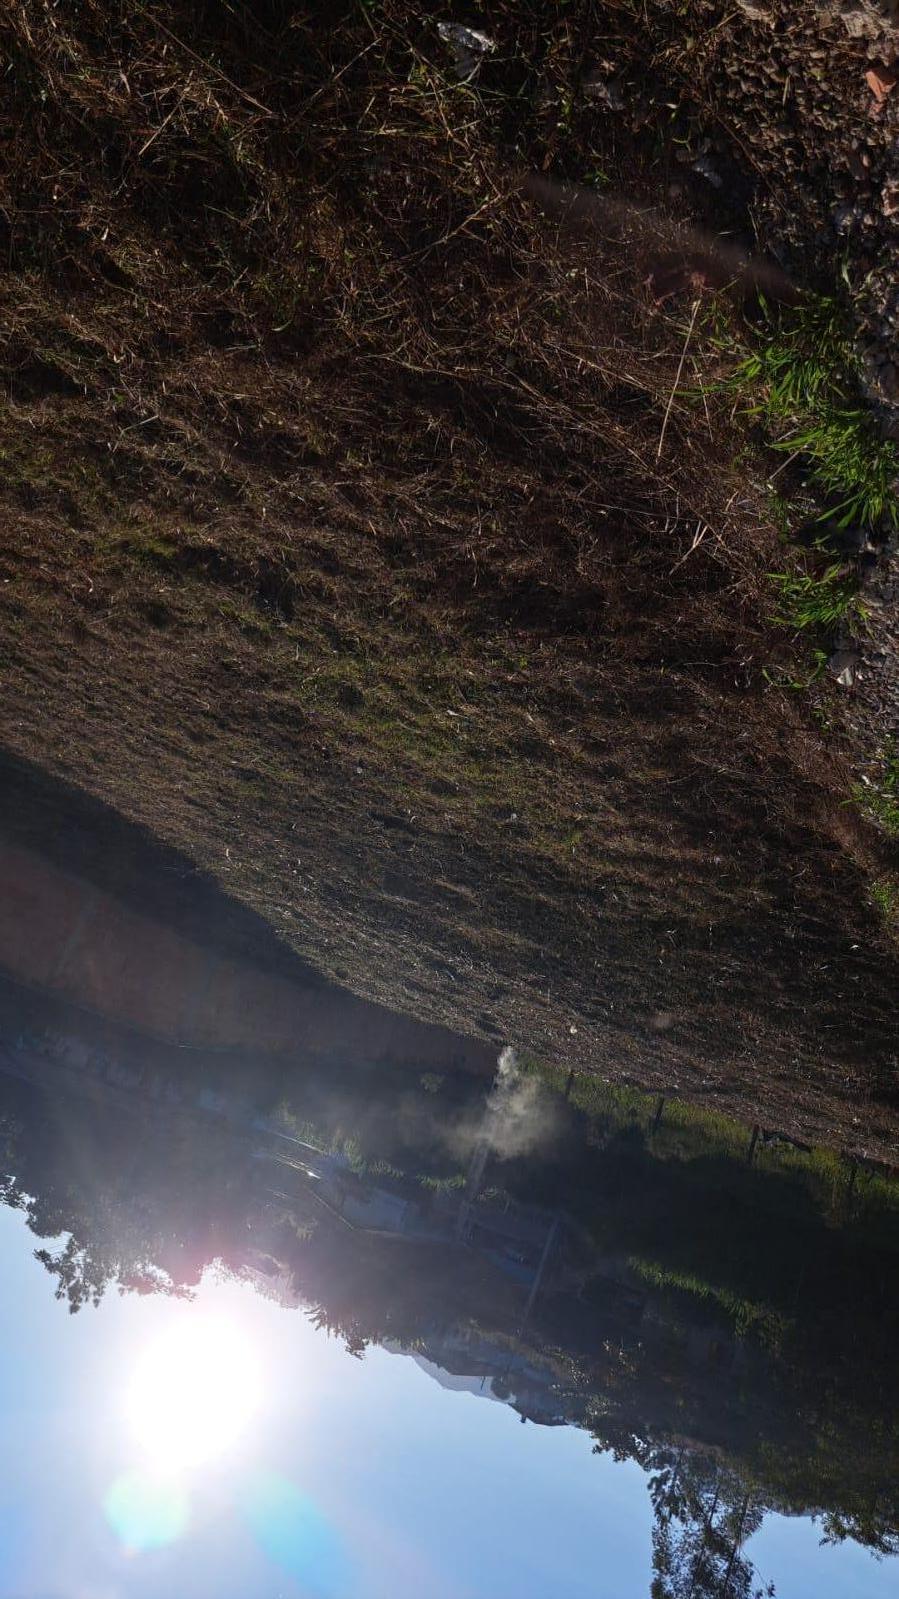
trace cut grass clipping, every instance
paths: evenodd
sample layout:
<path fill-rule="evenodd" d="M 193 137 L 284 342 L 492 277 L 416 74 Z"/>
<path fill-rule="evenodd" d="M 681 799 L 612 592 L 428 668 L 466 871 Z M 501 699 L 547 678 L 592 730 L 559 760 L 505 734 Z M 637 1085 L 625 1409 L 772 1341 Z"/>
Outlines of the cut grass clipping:
<path fill-rule="evenodd" d="M 749 399 L 748 412 L 764 421 L 772 449 L 804 461 L 808 482 L 827 502 L 821 516 L 844 528 L 853 525 L 868 529 L 899 526 L 897 487 L 899 455 L 895 444 L 881 436 L 876 419 L 861 399 L 857 363 L 842 309 L 834 297 L 804 299 L 798 306 L 774 308 L 765 303 L 756 346 L 745 353 L 728 382 L 728 389 Z"/>

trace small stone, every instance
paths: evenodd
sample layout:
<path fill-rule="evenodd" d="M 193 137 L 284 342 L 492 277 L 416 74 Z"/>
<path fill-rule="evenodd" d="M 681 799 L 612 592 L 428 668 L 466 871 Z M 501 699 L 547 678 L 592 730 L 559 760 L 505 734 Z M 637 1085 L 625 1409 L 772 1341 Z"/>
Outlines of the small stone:
<path fill-rule="evenodd" d="M 703 177 L 716 188 L 720 189 L 723 185 L 723 180 L 711 161 L 706 155 L 701 155 L 692 163 L 692 170 Z"/>
<path fill-rule="evenodd" d="M 584 91 L 588 99 L 611 110 L 615 111 L 624 109 L 626 102 L 624 93 L 620 84 L 613 80 L 609 80 L 599 75 L 594 75 L 585 82 Z"/>
<path fill-rule="evenodd" d="M 870 68 L 865 74 L 865 80 L 878 103 L 882 102 L 896 86 L 897 80 L 896 73 L 891 69 L 881 64 Z"/>
<path fill-rule="evenodd" d="M 884 216 L 891 217 L 899 211 L 899 177 L 892 177 L 887 179 L 883 186 L 881 204 Z"/>
<path fill-rule="evenodd" d="M 774 19 L 771 7 L 762 0 L 737 0 L 737 5 L 747 18 L 751 20 L 765 23 L 771 25 Z"/>
<path fill-rule="evenodd" d="M 853 686 L 860 659 L 858 651 L 847 649 L 839 649 L 830 656 L 827 663 L 827 671 L 841 687 L 849 688 Z"/>
<path fill-rule="evenodd" d="M 857 207 L 847 203 L 836 208 L 832 215 L 833 225 L 837 232 L 846 233 L 859 219 L 859 212 Z"/>
<path fill-rule="evenodd" d="M 549 79 L 544 79 L 535 93 L 534 101 L 535 109 L 539 111 L 548 111 L 556 105 L 558 100 L 558 91 Z"/>
<path fill-rule="evenodd" d="M 449 46 L 453 54 L 456 73 L 462 82 L 471 82 L 478 72 L 486 56 L 497 49 L 495 41 L 481 31 L 453 22 L 442 21 L 438 23 L 437 31 L 442 41 Z"/>
<path fill-rule="evenodd" d="M 825 523 L 831 541 L 836 548 L 847 554 L 857 555 L 871 546 L 867 529 L 861 526 L 851 524 L 845 528 L 835 527 L 830 523 Z"/>

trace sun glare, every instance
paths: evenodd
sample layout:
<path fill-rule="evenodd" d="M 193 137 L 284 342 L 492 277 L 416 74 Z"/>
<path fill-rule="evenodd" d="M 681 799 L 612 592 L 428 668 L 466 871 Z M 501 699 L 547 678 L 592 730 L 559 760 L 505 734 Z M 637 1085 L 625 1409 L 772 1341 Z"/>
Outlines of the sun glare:
<path fill-rule="evenodd" d="M 180 1471 L 219 1460 L 230 1453 L 247 1428 L 260 1402 L 259 1376 L 250 1344 L 231 1322 L 185 1316 L 142 1351 L 126 1393 L 126 1418 L 146 1463 L 158 1471 Z"/>

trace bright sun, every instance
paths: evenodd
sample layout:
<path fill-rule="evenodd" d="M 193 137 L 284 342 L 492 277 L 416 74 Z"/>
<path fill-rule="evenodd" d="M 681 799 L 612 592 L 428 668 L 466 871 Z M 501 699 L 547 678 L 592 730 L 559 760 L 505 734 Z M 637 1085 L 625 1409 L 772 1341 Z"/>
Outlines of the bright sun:
<path fill-rule="evenodd" d="M 126 1418 L 147 1464 L 160 1471 L 179 1471 L 217 1460 L 233 1448 L 257 1410 L 260 1396 L 259 1378 L 251 1347 L 231 1322 L 189 1315 L 168 1328 L 140 1356 L 126 1394 Z"/>

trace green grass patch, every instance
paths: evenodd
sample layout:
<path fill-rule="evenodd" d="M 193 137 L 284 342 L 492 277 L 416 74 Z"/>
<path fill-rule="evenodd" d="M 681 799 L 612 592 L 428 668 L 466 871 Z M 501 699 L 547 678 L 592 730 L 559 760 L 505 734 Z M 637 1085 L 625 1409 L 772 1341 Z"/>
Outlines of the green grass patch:
<path fill-rule="evenodd" d="M 725 1286 L 713 1283 L 693 1274 L 667 1268 L 654 1261 L 632 1256 L 628 1263 L 638 1277 L 652 1287 L 708 1302 L 725 1313 L 739 1337 L 754 1336 L 767 1347 L 775 1351 L 781 1347 L 788 1323 L 774 1308 L 736 1294 Z"/>
<path fill-rule="evenodd" d="M 782 452 L 801 452 L 809 463 L 811 479 L 829 501 L 827 516 L 841 527 L 852 525 L 873 528 L 886 521 L 893 528 L 899 526 L 899 503 L 896 496 L 896 482 L 899 475 L 899 454 L 893 441 L 880 437 L 873 414 L 861 408 L 831 410 L 812 417 L 785 437 L 772 441 L 774 448 Z"/>
<path fill-rule="evenodd" d="M 696 1104 L 674 1097 L 660 1096 L 579 1073 L 569 1087 L 566 1070 L 525 1057 L 522 1065 L 559 1093 L 567 1092 L 568 1101 L 592 1121 L 601 1140 L 618 1132 L 637 1131 L 645 1141 L 654 1161 L 687 1163 L 724 1157 L 742 1172 L 747 1168 L 751 1128 L 714 1107 Z M 751 1170 L 761 1182 L 767 1176 L 793 1177 L 821 1213 L 843 1223 L 848 1167 L 841 1154 L 820 1146 L 809 1150 L 782 1140 L 755 1147 Z M 863 1222 L 869 1228 L 878 1217 L 891 1226 L 899 1208 L 899 1184 L 889 1174 L 868 1169 L 857 1197 L 864 1200 Z M 876 898 L 884 915 L 899 918 L 899 884 L 883 880 Z"/>
<path fill-rule="evenodd" d="M 137 561 L 148 565 L 166 568 L 171 566 L 177 554 L 177 548 L 174 542 L 157 533 L 145 528 L 137 528 L 123 533 L 113 540 L 113 548 Z"/>
<path fill-rule="evenodd" d="M 884 523 L 899 527 L 897 487 L 899 452 L 893 442 L 882 437 L 875 417 L 865 404 L 860 390 L 858 365 L 844 312 L 836 297 L 806 297 L 797 307 L 765 307 L 751 348 L 745 351 L 725 387 L 746 401 L 747 412 L 763 421 L 771 448 L 803 461 L 808 482 L 827 502 L 821 516 L 844 528 L 852 524 L 872 529 Z"/>
<path fill-rule="evenodd" d="M 769 579 L 778 592 L 778 605 L 772 617 L 778 624 L 794 631 L 809 629 L 832 629 L 845 620 L 853 618 L 864 619 L 865 611 L 859 596 L 857 584 L 840 563 L 832 563 L 820 575 L 792 572 L 769 573 Z"/>
<path fill-rule="evenodd" d="M 245 636 L 258 640 L 268 639 L 273 636 L 275 629 L 271 621 L 265 616 L 245 605 L 230 599 L 224 599 L 218 606 L 219 614 L 228 621 L 235 624 Z"/>
<path fill-rule="evenodd" d="M 889 879 L 884 879 L 873 882 L 871 889 L 872 900 L 885 921 L 892 927 L 899 925 L 899 884 Z"/>
<path fill-rule="evenodd" d="M 824 296 L 805 300 L 797 307 L 775 310 L 765 304 L 759 340 L 755 348 L 745 354 L 732 379 L 734 389 L 757 394 L 753 409 L 771 420 L 787 417 L 799 411 L 813 412 L 846 397 L 856 387 L 855 359 L 842 310 L 834 297 Z"/>
<path fill-rule="evenodd" d="M 884 753 L 883 770 L 877 782 L 854 785 L 852 796 L 859 808 L 881 827 L 891 838 L 899 838 L 899 752 L 891 740 Z"/>

